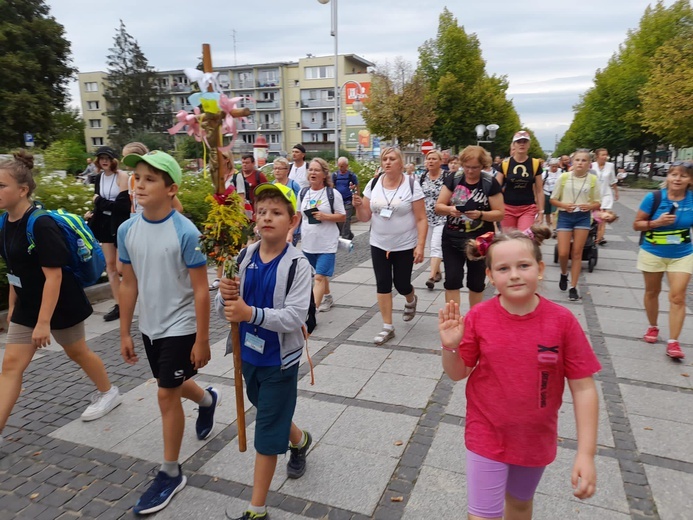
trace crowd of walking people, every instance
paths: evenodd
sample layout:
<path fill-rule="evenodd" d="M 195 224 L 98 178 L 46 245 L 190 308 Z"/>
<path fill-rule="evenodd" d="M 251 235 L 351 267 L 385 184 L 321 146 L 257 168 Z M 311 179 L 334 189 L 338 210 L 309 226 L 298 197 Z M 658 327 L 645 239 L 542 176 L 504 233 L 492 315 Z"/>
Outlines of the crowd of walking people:
<path fill-rule="evenodd" d="M 181 399 L 198 403 L 197 439 L 209 438 L 222 397 L 218 387 L 201 388 L 192 377 L 210 361 L 209 328 L 211 311 L 240 326 L 242 369 L 248 398 L 256 408 L 254 485 L 248 508 L 235 520 L 268 520 L 267 497 L 279 455 L 290 452 L 286 469 L 289 479 L 305 474 L 312 435 L 294 423 L 299 363 L 307 334 L 303 329 L 312 307 L 327 313 L 335 305 L 330 290 L 340 240 L 352 240 L 351 218 L 370 223 L 369 243 L 382 329 L 372 340 L 377 347 L 395 338 L 393 288 L 405 299 L 400 318 L 406 322 L 416 318 L 418 298 L 412 279 L 414 265 L 424 263 L 427 244 L 431 263 L 425 287 L 431 292 L 442 280 L 446 303 L 438 315 L 443 370 L 453 381 L 468 378 L 465 438 L 469 518 L 531 518 L 533 497 L 546 466 L 556 458 L 557 419 L 567 378 L 577 422 L 577 449 L 571 478 L 575 496 L 584 500 L 596 491 L 595 464 L 598 399 L 593 376 L 601 367 L 582 329 L 571 311 L 539 295 L 545 268 L 540 244 L 555 237 L 560 270 L 559 289 L 578 301 L 583 249 L 589 234 L 596 230 L 596 243 L 606 246 L 604 219 L 595 220 L 595 212 L 612 211 L 619 195 L 613 164 L 608 162 L 608 151 L 579 149 L 571 156 L 542 161 L 529 155 L 530 133 L 515 133 L 509 158 L 494 158 L 481 146 L 467 146 L 456 156 L 436 150 L 427 153 L 423 175 L 411 174 L 398 147 L 384 147 L 380 155 L 381 173 L 361 187 L 346 158 L 338 158 L 336 172 L 321 158 L 307 160 L 304 145 L 294 145 L 291 162 L 281 157 L 273 162 L 273 183 L 256 169 L 253 155 L 243 156 L 239 173 L 228 155 L 225 188 L 238 192 L 253 213 L 251 239 L 238 257 L 238 276 L 227 280 L 220 271 L 209 285 L 206 259 L 198 247 L 199 231 L 185 216 L 177 196 L 184 177 L 172 156 L 131 142 L 120 156 L 110 146 L 97 149 L 92 165 L 95 188 L 89 224 L 105 255 L 107 276 L 116 304 L 103 318 L 120 321 L 121 355 L 128 365 L 140 361 L 131 331 L 135 305 L 139 300 L 138 324 L 146 357 L 157 383 L 164 449 L 160 471 L 133 509 L 138 515 L 161 511 L 187 483 L 179 459 L 185 423 Z M 31 198 L 36 186 L 32 155 L 22 151 L 0 164 L 1 251 L 9 272 L 9 326 L 0 379 L 0 434 L 20 394 L 22 378 L 36 350 L 50 343 L 51 333 L 69 357 L 83 369 L 96 388 L 93 401 L 81 416 L 84 421 L 99 419 L 121 404 L 120 392 L 110 383 L 104 363 L 85 343 L 85 321 L 93 309 L 73 273 L 64 268 L 70 253 L 55 222 L 38 211 Z M 642 339 L 651 344 L 659 340 L 659 297 L 665 272 L 669 288 L 669 335 L 665 354 L 674 359 L 685 358 L 679 340 L 686 313 L 685 298 L 693 267 L 693 163 L 673 163 L 662 188 L 644 196 L 632 227 L 643 235 L 636 263 L 644 278 L 644 305 L 649 326 Z M 470 312 L 460 314 L 460 292 L 465 284 L 465 268 Z M 487 282 L 495 288 L 495 296 L 483 301 Z M 513 381 L 513 385 L 496 385 L 499 380 Z"/>

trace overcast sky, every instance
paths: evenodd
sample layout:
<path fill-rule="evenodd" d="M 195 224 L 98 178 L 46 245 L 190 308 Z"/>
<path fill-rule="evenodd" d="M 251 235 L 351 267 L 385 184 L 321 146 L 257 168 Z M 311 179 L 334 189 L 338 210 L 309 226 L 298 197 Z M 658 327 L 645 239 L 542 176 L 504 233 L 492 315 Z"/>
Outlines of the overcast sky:
<path fill-rule="evenodd" d="M 572 121 L 572 106 L 591 84 L 596 70 L 605 66 L 630 29 L 636 28 L 647 5 L 655 3 L 647 0 L 485 0 L 339 0 L 339 53 L 356 54 L 377 63 L 400 56 L 416 65 L 419 45 L 436 36 L 440 12 L 447 6 L 467 32 L 478 34 L 488 73 L 508 75 L 509 92 L 523 123 L 535 131 L 545 149 L 553 149 L 555 139 L 561 137 Z M 322 5 L 316 0 L 262 0 L 251 2 L 211 0 L 197 2 L 181 0 L 120 0 L 116 2 L 87 0 L 47 0 L 53 15 L 66 28 L 67 38 L 71 41 L 74 64 L 80 71 L 106 70 L 105 59 L 121 18 L 125 22 L 128 32 L 136 38 L 152 66 L 159 70 L 195 67 L 201 54 L 201 43 L 211 43 L 214 66 L 297 60 L 309 53 L 317 56 L 334 54 L 334 41 L 330 34 L 330 5 Z M 78 90 L 72 87 L 74 105 L 78 103 Z M 665 0 L 667 6 L 674 0 Z"/>

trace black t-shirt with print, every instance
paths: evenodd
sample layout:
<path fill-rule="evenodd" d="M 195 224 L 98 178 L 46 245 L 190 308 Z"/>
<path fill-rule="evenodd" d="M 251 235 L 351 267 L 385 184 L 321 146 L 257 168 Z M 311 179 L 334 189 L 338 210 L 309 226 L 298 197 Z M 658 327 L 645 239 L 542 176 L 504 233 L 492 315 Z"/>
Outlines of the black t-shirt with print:
<path fill-rule="evenodd" d="M 48 216 L 37 218 L 34 225 L 34 235 L 35 247 L 31 253 L 28 252 L 29 244 L 26 234 L 28 215 L 37 209 L 32 209 L 16 222 L 6 221 L 0 234 L 0 253 L 6 262 L 8 272 L 19 277 L 22 287 L 14 287 L 17 298 L 11 319 L 14 323 L 34 328 L 38 320 L 45 280 L 42 267 L 63 267 L 69 263 L 69 253 L 65 239 L 57 224 Z M 84 321 L 92 312 L 92 308 L 83 290 L 72 273 L 63 268 L 59 298 L 51 320 L 51 329 L 65 329 Z"/>
<path fill-rule="evenodd" d="M 533 172 L 533 159 L 528 157 L 524 162 L 518 162 L 511 157 L 505 177 L 504 188 L 504 201 L 506 205 L 515 206 L 519 206 L 535 204 L 534 185 L 537 176 L 542 174 L 541 168 L 537 168 L 537 172 Z"/>
<path fill-rule="evenodd" d="M 444 180 L 444 185 L 453 193 L 449 205 L 457 206 L 462 205 L 465 211 L 490 211 L 491 209 L 488 198 L 483 192 L 481 178 L 476 184 L 468 184 L 464 175 L 447 175 Z M 443 241 L 449 243 L 457 248 L 464 248 L 469 238 L 475 238 L 489 231 L 494 231 L 493 222 L 482 220 L 465 220 L 465 217 L 454 217 L 448 216 L 443 231 Z M 494 177 L 488 196 L 492 196 L 501 193 L 501 187 Z"/>

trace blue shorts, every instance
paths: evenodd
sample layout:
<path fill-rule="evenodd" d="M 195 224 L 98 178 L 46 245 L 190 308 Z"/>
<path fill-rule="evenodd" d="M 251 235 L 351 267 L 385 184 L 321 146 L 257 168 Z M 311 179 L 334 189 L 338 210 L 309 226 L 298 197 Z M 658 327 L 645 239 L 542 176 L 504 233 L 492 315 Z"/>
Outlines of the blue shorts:
<path fill-rule="evenodd" d="M 556 231 L 572 231 L 576 229 L 582 229 L 589 230 L 591 227 L 591 212 L 587 211 L 573 212 L 559 211 L 557 220 Z"/>
<path fill-rule="evenodd" d="M 280 366 L 273 366 L 263 367 L 244 362 L 241 367 L 246 385 L 246 392 L 249 400 L 257 409 L 255 424 L 255 433 L 254 446 L 256 451 L 263 455 L 277 455 L 286 453 L 289 446 L 289 436 L 297 399 L 298 364 L 283 370 Z"/>
<path fill-rule="evenodd" d="M 315 270 L 317 275 L 320 275 L 328 277 L 332 277 L 334 273 L 336 260 L 336 253 L 308 253 L 304 252 L 303 254 L 307 257 L 311 265 Z"/>

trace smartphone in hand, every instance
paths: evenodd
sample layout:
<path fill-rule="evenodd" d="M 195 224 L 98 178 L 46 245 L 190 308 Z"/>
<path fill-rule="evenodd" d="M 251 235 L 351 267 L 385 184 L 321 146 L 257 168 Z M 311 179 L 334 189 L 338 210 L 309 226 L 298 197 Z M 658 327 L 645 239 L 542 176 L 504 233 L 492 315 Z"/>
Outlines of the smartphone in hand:
<path fill-rule="evenodd" d="M 668 214 L 673 215 L 675 215 L 677 210 L 679 206 L 677 202 L 673 202 L 672 205 L 672 206 L 668 212 Z"/>

